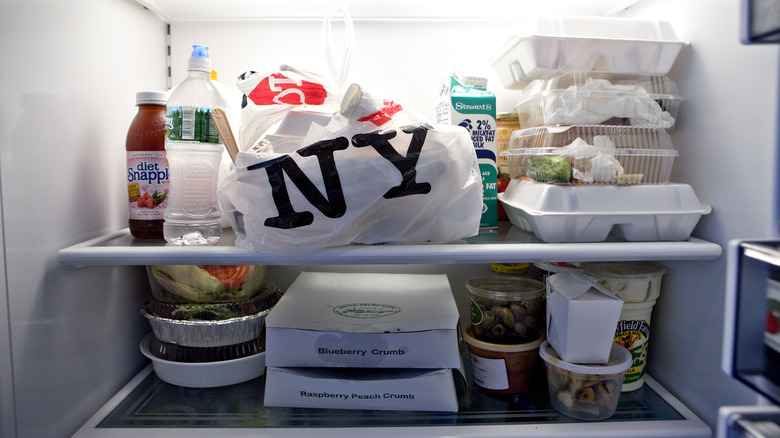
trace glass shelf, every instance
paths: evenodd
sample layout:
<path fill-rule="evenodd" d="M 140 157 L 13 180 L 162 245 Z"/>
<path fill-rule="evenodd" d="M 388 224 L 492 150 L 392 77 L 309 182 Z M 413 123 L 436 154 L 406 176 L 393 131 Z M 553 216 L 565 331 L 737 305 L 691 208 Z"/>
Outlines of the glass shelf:
<path fill-rule="evenodd" d="M 723 251 L 718 244 L 694 238 L 685 241 L 665 242 L 628 242 L 611 237 L 604 242 L 584 243 L 544 243 L 533 235 L 504 222 L 495 230 L 481 230 L 479 235 L 448 244 L 410 244 L 352 245 L 325 249 L 308 254 L 286 255 L 262 253 L 235 246 L 235 234 L 228 228 L 224 230 L 220 246 L 184 247 L 166 245 L 164 241 L 146 241 L 133 238 L 126 229 L 77 244 L 59 251 L 58 260 L 62 263 L 74 266 L 101 265 L 206 264 L 241 264 L 296 265 L 324 264 L 337 265 L 447 263 L 486 263 L 521 262 L 649 260 L 709 260 L 719 257 Z"/>
<path fill-rule="evenodd" d="M 579 421 L 559 414 L 549 405 L 545 378 L 538 378 L 528 392 L 513 397 L 491 396 L 475 390 L 461 392 L 461 411 L 454 413 L 386 411 L 373 411 L 285 408 L 265 408 L 262 404 L 264 384 L 263 377 L 239 384 L 218 388 L 184 388 L 168 384 L 159 379 L 149 365 L 87 422 L 74 437 L 81 438 L 155 436 L 159 437 L 196 436 L 294 436 L 311 435 L 320 437 L 331 436 L 452 436 L 547 436 L 654 437 L 695 436 L 710 437 L 710 429 L 651 377 L 646 376 L 646 384 L 638 390 L 622 393 L 616 414 L 606 420 L 597 422 Z"/>

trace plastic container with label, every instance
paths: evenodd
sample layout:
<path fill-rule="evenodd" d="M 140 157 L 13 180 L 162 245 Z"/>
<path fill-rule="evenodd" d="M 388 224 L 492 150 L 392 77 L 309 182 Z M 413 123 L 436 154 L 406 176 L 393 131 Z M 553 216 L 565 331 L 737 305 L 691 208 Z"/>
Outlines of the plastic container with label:
<path fill-rule="evenodd" d="M 538 332 L 538 337 L 531 342 L 520 344 L 497 344 L 475 339 L 472 326 L 465 329 L 464 338 L 469 350 L 473 376 L 475 383 L 486 391 L 501 394 L 515 394 L 527 390 L 531 382 L 532 373 L 539 354 L 539 346 L 544 339 L 543 332 Z"/>
<path fill-rule="evenodd" d="M 219 170 L 225 148 L 211 117 L 211 111 L 215 108 L 225 108 L 225 104 L 219 92 L 210 79 L 211 65 L 207 47 L 195 45 L 188 63 L 188 77 L 172 91 L 167 106 L 165 147 L 170 168 L 170 191 L 168 203 L 164 213 L 164 238 L 172 245 L 215 245 L 219 243 L 222 231 L 222 216 L 217 196 L 217 186 Z"/>
<path fill-rule="evenodd" d="M 165 121 L 167 93 L 154 91 L 144 91 L 136 93 L 136 103 L 138 111 L 129 128 L 126 139 L 129 228 L 133 237 L 143 239 L 163 239 L 164 210 L 167 205 L 167 198 L 169 190 L 169 171 L 165 148 Z"/>

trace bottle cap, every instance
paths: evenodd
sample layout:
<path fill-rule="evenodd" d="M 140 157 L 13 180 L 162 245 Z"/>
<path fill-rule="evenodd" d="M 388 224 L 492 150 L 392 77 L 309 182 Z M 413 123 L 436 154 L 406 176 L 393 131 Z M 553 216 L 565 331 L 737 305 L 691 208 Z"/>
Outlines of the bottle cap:
<path fill-rule="evenodd" d="M 193 45 L 193 50 L 188 62 L 188 70 L 203 71 L 209 73 L 211 72 L 211 63 L 208 52 L 208 47 L 200 45 Z"/>
<path fill-rule="evenodd" d="M 167 92 L 155 91 L 140 91 L 136 93 L 136 105 L 145 104 L 151 104 L 166 105 L 169 97 L 169 95 Z"/>

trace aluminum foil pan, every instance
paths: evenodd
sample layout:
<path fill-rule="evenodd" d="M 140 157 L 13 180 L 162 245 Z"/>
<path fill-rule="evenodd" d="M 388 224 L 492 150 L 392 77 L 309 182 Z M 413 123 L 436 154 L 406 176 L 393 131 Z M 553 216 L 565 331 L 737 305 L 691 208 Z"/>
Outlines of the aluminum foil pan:
<path fill-rule="evenodd" d="M 260 336 L 264 324 L 265 318 L 271 309 L 262 311 L 257 314 L 215 321 L 193 320 L 178 320 L 163 318 L 152 315 L 141 309 L 141 314 L 148 319 L 156 338 L 161 341 L 184 346 L 195 347 L 217 347 L 238 344 L 250 341 Z"/>

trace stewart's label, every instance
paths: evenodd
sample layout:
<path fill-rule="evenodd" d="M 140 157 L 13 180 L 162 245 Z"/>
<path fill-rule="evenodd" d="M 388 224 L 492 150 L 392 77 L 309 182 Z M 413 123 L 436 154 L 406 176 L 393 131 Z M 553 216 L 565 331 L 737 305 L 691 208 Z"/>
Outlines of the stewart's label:
<path fill-rule="evenodd" d="M 452 75 L 442 83 L 439 95 L 439 100 L 436 110 L 437 123 L 457 125 L 463 127 L 468 131 L 475 149 L 482 180 L 483 192 L 483 198 L 482 217 L 480 223 L 480 228 L 494 228 L 498 226 L 498 218 L 497 181 L 498 177 L 496 139 L 496 100 L 495 95 L 485 89 L 486 80 L 479 78 L 472 78 L 466 77 L 462 79 L 456 75 Z"/>
<path fill-rule="evenodd" d="M 642 380 L 645 374 L 645 369 L 650 328 L 648 322 L 643 320 L 622 320 L 618 322 L 615 334 L 614 342 L 628 349 L 632 357 L 632 363 L 625 376 L 623 384 L 626 384 L 638 382 Z"/>
<path fill-rule="evenodd" d="M 167 199 L 169 188 L 169 174 L 168 163 L 165 151 L 128 151 L 127 156 L 127 171 L 129 219 L 140 220 L 162 220 L 165 207 L 167 206 Z"/>
<path fill-rule="evenodd" d="M 184 106 L 168 106 L 166 114 L 166 139 L 174 141 L 188 141 L 206 143 L 222 143 L 211 115 L 211 109 L 207 108 Z"/>

